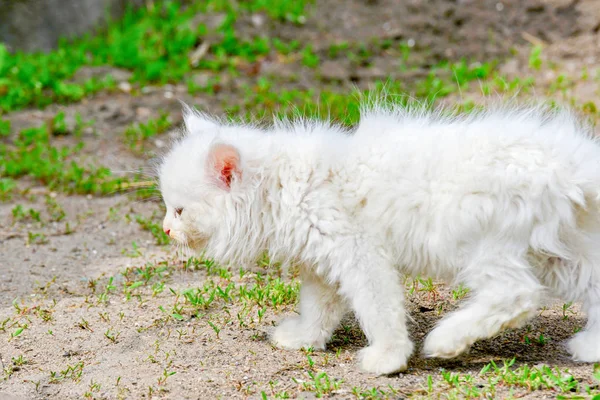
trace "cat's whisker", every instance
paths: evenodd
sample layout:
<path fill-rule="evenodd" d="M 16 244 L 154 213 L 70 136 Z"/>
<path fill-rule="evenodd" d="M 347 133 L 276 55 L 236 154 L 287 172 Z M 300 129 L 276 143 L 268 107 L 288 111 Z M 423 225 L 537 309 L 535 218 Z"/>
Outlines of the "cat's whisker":
<path fill-rule="evenodd" d="M 154 202 L 159 202 L 163 201 L 162 196 L 158 195 L 155 196 L 147 197 L 148 198 L 143 198 L 132 201 L 132 205 L 149 203 Z"/>
<path fill-rule="evenodd" d="M 108 195 L 123 194 L 127 194 L 139 192 L 143 191 L 156 192 L 160 192 L 157 186 L 157 181 L 143 181 L 141 182 L 123 182 L 119 184 L 116 188 L 112 190 L 107 193 Z"/>
<path fill-rule="evenodd" d="M 136 169 L 116 169 L 112 168 L 111 171 L 113 175 L 134 176 L 146 176 L 152 178 L 157 178 L 159 174 L 156 174 L 156 166 L 146 166 Z"/>

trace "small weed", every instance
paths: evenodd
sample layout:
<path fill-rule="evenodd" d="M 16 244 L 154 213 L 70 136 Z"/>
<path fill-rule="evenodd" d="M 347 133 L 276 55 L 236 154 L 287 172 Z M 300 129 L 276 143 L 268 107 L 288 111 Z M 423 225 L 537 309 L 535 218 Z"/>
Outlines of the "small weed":
<path fill-rule="evenodd" d="M 133 258 L 141 257 L 143 255 L 142 254 L 137 243 L 138 242 L 133 241 L 132 244 L 132 250 L 123 249 L 121 253 L 128 257 Z"/>
<path fill-rule="evenodd" d="M 140 123 L 129 126 L 124 132 L 125 140 L 132 150 L 138 152 L 144 150 L 144 143 L 147 139 L 164 132 L 171 128 L 172 124 L 172 121 L 168 113 L 164 113 L 157 119 L 153 119 L 149 120 L 145 123 Z"/>
<path fill-rule="evenodd" d="M 93 332 L 89 325 L 89 322 L 82 317 L 80 322 L 77 325 L 82 329 L 88 330 L 91 332 Z"/>
<path fill-rule="evenodd" d="M 12 360 L 13 365 L 20 367 L 29 363 L 23 356 L 24 355 L 19 355 L 17 358 L 13 357 Z"/>
<path fill-rule="evenodd" d="M 49 124 L 49 130 L 52 135 L 56 136 L 69 134 L 70 132 L 65 119 L 65 113 L 62 111 L 56 114 L 52 119 Z"/>
<path fill-rule="evenodd" d="M 47 244 L 48 240 L 46 236 L 42 233 L 40 233 L 28 232 L 27 241 L 27 245 L 38 245 Z"/>
<path fill-rule="evenodd" d="M 542 61 L 541 57 L 542 51 L 542 47 L 538 45 L 535 45 L 531 50 L 529 57 L 529 67 L 532 69 L 536 70 L 540 70 L 542 65 Z"/>
<path fill-rule="evenodd" d="M 155 222 L 154 223 L 155 218 L 147 219 L 142 216 L 138 215 L 135 219 L 138 224 L 144 229 L 149 231 L 153 235 L 156 240 L 156 245 L 165 245 L 170 243 L 170 239 L 164 232 L 161 225 Z"/>
<path fill-rule="evenodd" d="M 92 399 L 94 398 L 93 393 L 98 392 L 100 391 L 101 385 L 92 379 L 89 386 L 88 391 L 82 396 L 85 398 Z"/>
<path fill-rule="evenodd" d="M 536 342 L 540 345 L 542 346 L 546 344 L 547 344 L 549 339 L 542 334 L 541 333 L 537 339 L 536 337 Z"/>
<path fill-rule="evenodd" d="M 207 321 L 208 325 L 209 324 L 216 334 L 217 340 L 219 337 L 219 333 L 220 335 L 221 328 L 220 328 L 212 322 L 211 321 Z"/>
<path fill-rule="evenodd" d="M 59 222 L 63 220 L 66 216 L 66 212 L 62 207 L 54 198 L 50 196 L 46 196 L 45 201 L 47 213 L 49 214 L 51 222 Z"/>
<path fill-rule="evenodd" d="M 466 297 L 468 294 L 470 290 L 466 287 L 461 284 L 459 284 L 457 288 L 453 289 L 452 292 L 453 299 L 457 301 L 462 299 Z"/>
<path fill-rule="evenodd" d="M 172 376 L 173 375 L 177 373 L 174 371 L 169 371 L 165 368 L 163 371 L 163 375 L 162 376 L 158 378 L 158 385 L 161 386 L 165 385 L 168 377 Z"/>
<path fill-rule="evenodd" d="M 114 291 L 116 288 L 113 284 L 114 277 L 110 277 L 107 284 L 106 285 L 104 290 L 98 297 L 98 303 L 105 303 L 108 301 L 108 297 L 111 291 Z"/>
<path fill-rule="evenodd" d="M 4 178 L 0 178 L 0 201 L 6 201 L 11 199 L 12 198 L 13 190 L 17 187 L 15 181 L 12 179 L 2 177 Z"/>
<path fill-rule="evenodd" d="M 66 369 L 59 372 L 50 371 L 50 378 L 49 382 L 54 384 L 59 383 L 65 380 L 69 379 L 75 382 L 79 382 L 81 378 L 83 372 L 84 366 L 84 362 L 79 362 L 72 366 L 68 364 Z"/>
<path fill-rule="evenodd" d="M 111 330 L 112 329 L 107 329 L 107 331 L 103 335 L 113 343 L 116 343 L 121 332 L 117 331 L 116 332 Z"/>
<path fill-rule="evenodd" d="M 302 53 L 302 61 L 304 65 L 310 68 L 316 68 L 319 64 L 319 58 L 317 54 L 315 53 L 310 45 L 306 46 Z"/>
<path fill-rule="evenodd" d="M 342 382 L 342 380 L 331 379 L 326 372 L 315 373 L 311 371 L 306 372 L 311 380 L 302 383 L 302 390 L 307 391 L 313 392 L 318 399 L 334 391 L 339 389 Z M 296 379 L 292 379 L 297 383 L 299 383 Z"/>
<path fill-rule="evenodd" d="M 0 119 L 0 137 L 7 137 L 10 135 L 11 131 L 11 124 L 10 120 L 5 120 L 1 118 Z"/>

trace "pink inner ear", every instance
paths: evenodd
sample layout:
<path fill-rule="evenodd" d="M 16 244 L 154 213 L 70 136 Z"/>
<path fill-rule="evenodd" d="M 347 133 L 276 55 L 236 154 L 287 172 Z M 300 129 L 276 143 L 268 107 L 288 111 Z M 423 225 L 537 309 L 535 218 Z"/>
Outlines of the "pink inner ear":
<path fill-rule="evenodd" d="M 216 176 L 219 183 L 223 186 L 228 189 L 230 188 L 233 177 L 234 174 L 240 176 L 239 159 L 240 159 L 239 154 L 236 148 L 227 144 L 216 144 L 211 149 L 209 158 L 213 172 Z"/>

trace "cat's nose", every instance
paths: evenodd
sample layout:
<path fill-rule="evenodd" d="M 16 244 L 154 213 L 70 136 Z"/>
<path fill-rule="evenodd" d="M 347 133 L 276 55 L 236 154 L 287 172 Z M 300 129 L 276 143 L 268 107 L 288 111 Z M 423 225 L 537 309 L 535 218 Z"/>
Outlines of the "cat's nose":
<path fill-rule="evenodd" d="M 165 234 L 168 236 L 170 236 L 170 229 L 164 229 Z"/>

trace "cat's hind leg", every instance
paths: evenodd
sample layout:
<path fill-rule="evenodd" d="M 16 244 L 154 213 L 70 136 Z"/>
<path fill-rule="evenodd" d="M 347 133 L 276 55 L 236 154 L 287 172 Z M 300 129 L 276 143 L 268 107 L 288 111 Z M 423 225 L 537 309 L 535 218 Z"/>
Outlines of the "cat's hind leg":
<path fill-rule="evenodd" d="M 296 349 L 312 347 L 317 350 L 324 350 L 327 342 L 338 325 L 347 309 L 346 301 L 337 294 L 336 289 L 325 282 L 320 277 L 308 270 L 302 270 L 302 285 L 300 291 L 300 315 L 287 318 L 278 325 L 271 338 L 272 342 L 278 347 L 288 349 Z"/>
<path fill-rule="evenodd" d="M 600 362 L 600 279 L 595 282 L 591 283 L 584 296 L 583 306 L 588 318 L 587 323 L 584 329 L 576 334 L 568 343 L 568 350 L 576 361 L 589 362 Z"/>
<path fill-rule="evenodd" d="M 464 271 L 463 280 L 473 293 L 467 303 L 458 310 L 443 318 L 434 330 L 426 337 L 423 350 L 427 357 L 451 358 L 457 356 L 467 350 L 475 341 L 492 337 L 507 328 L 518 328 L 534 316 L 541 301 L 543 288 L 538 279 L 534 276 L 528 263 L 521 257 L 512 257 L 499 253 L 494 255 L 489 254 L 484 258 L 480 258 Z"/>
<path fill-rule="evenodd" d="M 543 279 L 547 286 L 551 287 L 562 297 L 571 301 L 582 301 L 583 310 L 587 315 L 587 322 L 585 327 L 568 341 L 567 348 L 575 360 L 586 362 L 600 362 L 600 228 L 600 215 L 585 215 L 579 220 L 579 229 L 568 233 L 568 248 L 572 249 L 571 261 L 556 259 L 547 265 Z"/>

